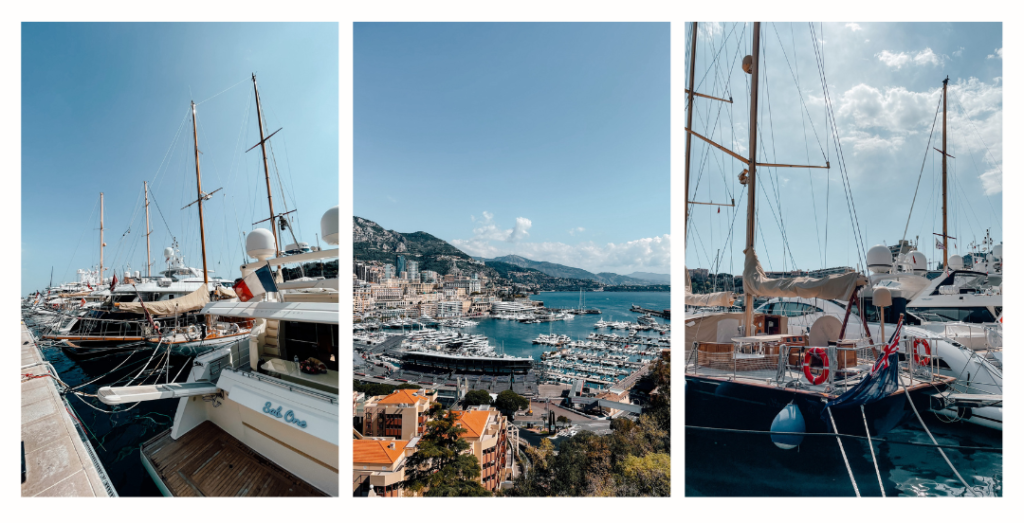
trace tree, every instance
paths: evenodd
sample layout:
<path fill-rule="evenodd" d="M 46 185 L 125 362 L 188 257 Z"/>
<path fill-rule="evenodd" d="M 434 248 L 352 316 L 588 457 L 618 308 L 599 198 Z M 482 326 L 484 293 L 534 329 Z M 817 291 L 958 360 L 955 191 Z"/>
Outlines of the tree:
<path fill-rule="evenodd" d="M 530 403 L 527 399 L 521 396 L 510 389 L 499 393 L 493 405 L 504 414 L 508 416 L 515 412 L 529 407 Z"/>
<path fill-rule="evenodd" d="M 616 493 L 621 496 L 670 496 L 670 487 L 671 461 L 669 455 L 664 453 L 652 453 L 642 457 L 628 456 L 621 464 L 622 471 Z"/>
<path fill-rule="evenodd" d="M 485 390 L 471 390 L 464 396 L 464 404 L 468 407 L 476 405 L 490 405 L 491 401 L 490 394 Z"/>
<path fill-rule="evenodd" d="M 564 416 L 558 416 L 557 418 L 557 422 L 564 425 L 569 423 L 570 419 Z"/>
<path fill-rule="evenodd" d="M 431 419 L 415 453 L 408 458 L 406 466 L 406 479 L 400 483 L 401 488 L 421 493 L 426 488 L 425 496 L 441 497 L 452 496 L 492 496 L 491 492 L 480 483 L 481 467 L 476 456 L 465 451 L 470 449 L 470 443 L 459 436 L 467 431 L 456 424 L 459 416 L 454 412 L 443 409 L 440 405 L 435 403 L 429 412 Z"/>

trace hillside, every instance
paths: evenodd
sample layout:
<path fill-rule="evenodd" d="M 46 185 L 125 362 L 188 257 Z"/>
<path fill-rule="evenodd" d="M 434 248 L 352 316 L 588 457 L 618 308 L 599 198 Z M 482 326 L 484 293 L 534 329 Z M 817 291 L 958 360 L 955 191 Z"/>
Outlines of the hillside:
<path fill-rule="evenodd" d="M 445 241 L 424 232 L 402 233 L 385 229 L 373 221 L 358 217 L 353 218 L 353 256 L 355 260 L 368 261 L 377 261 L 395 264 L 397 255 L 405 255 L 409 259 L 418 261 L 420 270 L 430 270 L 446 275 L 454 265 L 464 272 L 478 272 L 492 278 L 498 276 L 496 272 Z"/>
<path fill-rule="evenodd" d="M 552 277 L 557 278 L 583 280 L 589 280 L 608 285 L 649 285 L 653 280 L 620 275 L 615 273 L 606 272 L 595 274 L 585 270 L 549 262 L 530 260 L 517 255 L 509 255 L 483 261 L 488 262 L 502 262 L 521 267 L 538 270 Z"/>

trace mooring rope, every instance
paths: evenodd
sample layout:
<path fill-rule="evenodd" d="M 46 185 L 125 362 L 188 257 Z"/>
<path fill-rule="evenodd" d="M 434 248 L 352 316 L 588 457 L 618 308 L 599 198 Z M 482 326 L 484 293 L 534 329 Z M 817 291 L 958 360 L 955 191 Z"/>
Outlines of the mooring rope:
<path fill-rule="evenodd" d="M 950 467 L 956 476 L 965 487 L 966 490 L 976 495 L 977 493 L 974 488 L 968 484 L 953 465 L 941 447 L 937 449 L 943 458 Z M 926 425 L 915 406 L 910 396 L 909 390 L 904 385 L 905 394 L 918 420 L 933 443 L 938 445 L 936 440 Z M 900 381 L 902 382 L 902 377 L 900 377 Z"/>
<path fill-rule="evenodd" d="M 827 409 L 833 430 L 835 433 L 837 442 L 839 443 L 840 450 L 853 487 L 855 491 L 856 497 L 860 498 L 861 496 L 850 465 L 848 460 L 840 437 L 839 436 L 830 408 Z"/>
<path fill-rule="evenodd" d="M 865 410 L 863 404 L 860 407 L 868 440 L 868 443 L 872 458 L 872 463 L 875 469 L 877 479 L 878 479 L 881 492 L 883 498 L 886 497 L 883 482 L 881 477 L 871 439 L 870 432 L 866 418 Z"/>

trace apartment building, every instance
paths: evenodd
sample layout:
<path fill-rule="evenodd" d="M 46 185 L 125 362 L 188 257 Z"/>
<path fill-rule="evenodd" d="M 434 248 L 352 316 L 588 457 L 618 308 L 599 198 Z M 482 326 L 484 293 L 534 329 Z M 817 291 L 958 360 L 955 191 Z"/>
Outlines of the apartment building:
<path fill-rule="evenodd" d="M 485 488 L 492 491 L 496 491 L 505 477 L 507 470 L 507 452 L 508 448 L 507 433 L 507 419 L 497 410 L 491 407 L 478 406 L 466 411 L 454 411 L 459 416 L 457 424 L 467 431 L 460 436 L 471 444 L 470 451 L 477 457 L 481 467 L 481 475 L 479 479 Z"/>
<path fill-rule="evenodd" d="M 426 428 L 427 414 L 431 404 L 437 401 L 437 392 L 431 391 L 400 389 L 387 396 L 371 398 L 366 401 L 363 408 L 363 434 L 368 437 L 392 437 L 406 440 L 410 440 L 422 435 Z"/>
<path fill-rule="evenodd" d="M 398 497 L 414 495 L 414 493 L 405 493 L 397 483 L 405 480 L 406 461 L 416 450 L 414 441 L 387 439 L 355 439 L 353 443 L 353 492 L 355 496 L 384 497 Z"/>

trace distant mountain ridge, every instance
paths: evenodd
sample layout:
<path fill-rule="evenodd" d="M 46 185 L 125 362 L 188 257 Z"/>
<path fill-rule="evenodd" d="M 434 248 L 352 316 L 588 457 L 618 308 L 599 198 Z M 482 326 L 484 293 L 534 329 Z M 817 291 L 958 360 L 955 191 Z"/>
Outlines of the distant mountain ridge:
<path fill-rule="evenodd" d="M 620 275 L 615 273 L 605 272 L 595 274 L 585 270 L 550 262 L 530 260 L 518 255 L 509 255 L 490 259 L 479 257 L 475 259 L 486 262 L 500 262 L 525 268 L 534 269 L 553 277 L 560 278 L 589 279 L 601 283 L 611 285 L 645 285 L 653 283 L 658 284 L 670 284 L 670 276 L 665 274 L 635 272 L 629 275 Z"/>
<path fill-rule="evenodd" d="M 595 274 L 585 270 L 549 262 L 530 260 L 517 255 L 510 255 L 489 259 L 471 256 L 443 240 L 424 232 L 402 233 L 385 229 L 375 222 L 361 217 L 353 217 L 353 259 L 361 261 L 378 261 L 384 263 L 396 264 L 398 254 L 418 262 L 420 270 L 431 270 L 443 275 L 449 273 L 455 266 L 466 275 L 476 272 L 489 278 L 502 278 L 518 284 L 538 285 L 545 289 L 595 285 L 628 286 L 667 285 L 670 281 L 668 275 L 636 272 L 626 276 L 607 272 Z"/>

